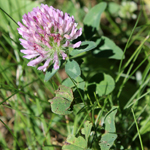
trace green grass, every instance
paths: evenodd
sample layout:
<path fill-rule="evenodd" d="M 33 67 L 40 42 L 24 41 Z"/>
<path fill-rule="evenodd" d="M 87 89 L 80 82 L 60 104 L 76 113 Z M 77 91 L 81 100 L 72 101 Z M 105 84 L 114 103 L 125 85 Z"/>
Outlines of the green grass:
<path fill-rule="evenodd" d="M 22 58 L 22 54 L 20 52 L 21 46 L 18 39 L 20 38 L 17 30 L 17 26 L 10 17 L 11 16 L 16 22 L 21 21 L 22 15 L 26 12 L 31 11 L 33 7 L 40 5 L 38 1 L 19 2 L 19 0 L 9 1 L 0 0 L 0 8 L 7 12 L 5 13 L 0 9 L 0 16 L 1 20 L 0 27 L 0 104 L 0 149 L 5 150 L 15 150 L 20 149 L 25 150 L 29 149 L 38 150 L 61 150 L 68 135 L 72 134 L 76 136 L 81 136 L 81 130 L 84 126 L 84 121 L 89 120 L 93 126 L 91 135 L 97 132 L 97 137 L 94 136 L 89 138 L 89 146 L 97 148 L 98 150 L 96 141 L 100 138 L 103 132 L 104 128 L 102 125 L 104 117 L 108 112 L 112 106 L 117 105 L 119 108 L 115 119 L 116 123 L 117 142 L 113 145 L 112 149 L 118 149 L 122 146 L 126 149 L 149 149 L 150 135 L 150 116 L 149 118 L 150 110 L 150 51 L 149 26 L 150 12 L 145 10 L 145 6 L 143 5 L 142 9 L 137 11 L 138 19 L 136 20 L 124 20 L 120 23 L 115 22 L 116 17 L 106 11 L 101 21 L 101 30 L 99 34 L 103 34 L 116 42 L 118 46 L 125 50 L 124 51 L 125 59 L 122 58 L 120 62 L 116 60 L 101 58 L 102 59 L 95 58 L 89 53 L 85 56 L 82 66 L 86 86 L 85 91 L 81 91 L 77 87 L 76 83 L 72 80 L 75 85 L 74 92 L 73 113 L 70 115 L 59 115 L 52 113 L 50 103 L 47 101 L 55 96 L 54 92 L 62 82 L 61 74 L 57 73 L 48 82 L 44 82 L 44 73 L 32 67 L 27 66 L 28 60 Z M 115 80 L 116 87 L 109 95 L 98 97 L 95 91 L 92 95 L 88 89 L 88 83 L 93 75 L 100 71 L 110 74 Z M 57 1 L 45 1 L 43 2 L 55 6 L 73 15 L 74 15 L 80 26 L 83 26 L 83 19 L 86 13 L 84 10 L 90 8 L 93 4 L 86 0 L 77 2 L 64 0 L 62 5 Z M 137 71 L 139 71 L 141 75 L 141 79 L 139 81 L 136 76 Z M 92 62 L 96 60 L 96 64 Z M 96 3 L 101 2 L 97 0 Z M 120 2 L 119 0 L 115 2 Z"/>

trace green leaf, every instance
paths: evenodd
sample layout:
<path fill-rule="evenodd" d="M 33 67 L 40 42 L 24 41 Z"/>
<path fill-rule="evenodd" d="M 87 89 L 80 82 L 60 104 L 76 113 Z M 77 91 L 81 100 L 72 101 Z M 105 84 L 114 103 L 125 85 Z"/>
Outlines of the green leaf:
<path fill-rule="evenodd" d="M 92 125 L 93 124 L 88 121 L 87 120 L 84 124 L 84 128 L 81 130 L 82 134 L 86 135 L 85 136 L 86 142 L 88 142 L 88 138 L 91 132 Z"/>
<path fill-rule="evenodd" d="M 99 145 L 100 145 L 101 149 L 102 150 L 109 150 L 113 144 L 117 137 L 117 135 L 115 134 L 109 133 L 105 133 L 107 134 L 103 134 Z"/>
<path fill-rule="evenodd" d="M 117 134 L 114 132 L 116 132 L 115 123 L 115 116 L 117 112 L 117 108 L 118 108 L 117 106 L 113 106 L 111 110 L 107 113 L 104 120 L 105 124 L 105 134 L 103 134 L 99 144 L 101 148 L 101 150 L 109 150 L 113 144 L 116 138 L 117 138 Z"/>
<path fill-rule="evenodd" d="M 75 78 L 81 75 L 81 71 L 79 66 L 77 62 L 73 60 L 72 61 L 68 61 L 65 66 L 65 70 L 68 75 L 72 78 L 74 79 Z"/>
<path fill-rule="evenodd" d="M 95 49 L 93 51 L 93 55 L 97 57 L 104 58 L 119 59 L 119 60 L 125 57 L 123 57 L 123 53 L 122 49 L 117 46 L 113 41 L 108 38 L 104 36 L 102 36 L 101 39 L 97 39 L 98 44 L 99 43 Z"/>
<path fill-rule="evenodd" d="M 74 87 L 74 84 L 70 78 L 65 79 L 62 83 L 62 85 L 64 85 L 71 88 Z"/>
<path fill-rule="evenodd" d="M 60 85 L 58 89 L 58 90 L 55 91 L 56 95 L 56 97 L 61 97 L 66 99 L 72 102 L 73 100 L 73 96 L 72 89 L 63 85 Z"/>
<path fill-rule="evenodd" d="M 62 150 L 85 150 L 86 146 L 86 142 L 84 138 L 80 136 L 77 138 L 73 135 L 69 135 L 67 139 L 67 141 L 62 148 Z"/>
<path fill-rule="evenodd" d="M 53 76 L 59 69 L 55 70 L 53 66 L 54 65 L 51 65 L 46 72 L 44 80 L 46 82 L 50 80 Z M 60 63 L 59 61 L 59 65 L 60 67 Z"/>
<path fill-rule="evenodd" d="M 80 136 L 76 138 L 75 136 L 71 134 L 67 137 L 67 141 L 64 145 L 62 149 L 65 150 L 90 150 L 90 148 L 87 148 L 88 142 L 88 138 L 91 132 L 92 125 L 93 124 L 88 121 L 86 121 L 84 125 L 84 127 L 81 131 L 83 135 L 84 133 L 86 140 L 82 137 Z"/>
<path fill-rule="evenodd" d="M 150 132 L 150 117 L 146 118 L 148 119 L 144 118 L 146 119 L 141 122 L 141 126 L 140 133 L 142 134 L 146 134 L 144 133 Z"/>
<path fill-rule="evenodd" d="M 109 2 L 108 6 L 108 10 L 111 14 L 115 15 L 113 14 L 117 14 L 120 8 L 120 5 L 114 2 Z"/>
<path fill-rule="evenodd" d="M 98 31 L 99 29 L 100 19 L 101 15 L 104 11 L 106 8 L 107 4 L 104 2 L 102 2 L 98 4 L 91 9 L 85 17 L 83 21 L 84 23 L 85 24 L 89 26 L 93 26 L 92 27 L 97 29 Z"/>
<path fill-rule="evenodd" d="M 96 93 L 100 96 L 107 95 L 113 91 L 115 87 L 115 83 L 113 78 L 111 76 L 104 73 L 97 74 L 99 75 L 99 82 L 100 83 L 96 84 Z"/>
<path fill-rule="evenodd" d="M 91 41 L 83 41 L 80 47 L 78 48 L 80 49 L 73 49 L 70 54 L 71 56 L 75 56 L 84 52 L 89 51 L 95 48 L 96 47 L 96 43 Z M 86 47 L 86 45 L 87 45 L 87 46 Z"/>
<path fill-rule="evenodd" d="M 85 84 L 84 80 L 79 76 L 80 77 L 75 78 L 74 80 L 76 83 L 77 87 L 83 90 L 84 90 Z M 71 79 L 69 78 L 65 79 L 62 83 L 62 85 L 64 85 L 68 87 L 70 87 L 70 88 L 75 86 Z"/>
<path fill-rule="evenodd" d="M 71 104 L 70 101 L 67 100 L 61 97 L 55 97 L 52 99 L 48 101 L 51 103 L 52 112 L 56 114 L 62 115 L 66 115 L 71 113 L 71 111 L 68 111 L 69 108 Z"/>
<path fill-rule="evenodd" d="M 113 106 L 111 110 L 107 113 L 104 120 L 105 124 L 105 131 L 108 132 L 116 132 L 115 123 L 115 116 L 117 112 L 117 108 L 119 107 Z"/>
<path fill-rule="evenodd" d="M 57 91 L 55 91 L 56 95 L 57 96 L 52 99 L 48 101 L 51 103 L 51 108 L 53 113 L 59 114 L 62 115 L 66 115 L 72 113 L 72 111 L 69 111 L 70 106 L 73 100 L 73 94 L 71 89 L 63 85 L 60 85 Z"/>
<path fill-rule="evenodd" d="M 84 108 L 85 107 L 84 103 L 77 103 L 79 104 L 74 104 L 73 107 L 73 111 L 75 115 L 78 115 L 80 112 L 81 114 L 81 112 Z"/>

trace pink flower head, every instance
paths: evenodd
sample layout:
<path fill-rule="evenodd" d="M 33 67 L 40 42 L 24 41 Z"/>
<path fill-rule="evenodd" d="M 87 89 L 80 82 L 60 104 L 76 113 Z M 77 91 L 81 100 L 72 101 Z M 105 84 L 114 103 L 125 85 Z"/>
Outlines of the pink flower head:
<path fill-rule="evenodd" d="M 52 6 L 48 7 L 47 5 L 41 4 L 41 8 L 34 8 L 33 11 L 29 12 L 28 14 L 24 14 L 22 20 L 23 24 L 19 22 L 18 23 L 19 26 L 18 31 L 20 35 L 22 35 L 23 39 L 19 39 L 21 42 L 21 44 L 24 48 L 25 49 L 20 51 L 25 54 L 24 58 L 30 59 L 35 58 L 26 65 L 31 66 L 35 66 L 44 61 L 44 65 L 39 67 L 38 70 L 41 70 L 46 71 L 46 70 L 49 65 L 49 63 L 54 63 L 54 68 L 55 70 L 59 68 L 59 58 L 61 58 L 65 60 L 67 56 L 67 51 L 66 47 L 71 47 L 75 48 L 80 46 L 81 45 L 81 41 L 78 42 L 74 44 L 71 44 L 71 41 L 79 37 L 82 33 L 82 28 L 78 29 L 77 28 L 77 23 L 75 23 L 74 16 L 70 17 L 69 14 L 65 13 L 65 14 L 61 11 L 52 7 Z"/>

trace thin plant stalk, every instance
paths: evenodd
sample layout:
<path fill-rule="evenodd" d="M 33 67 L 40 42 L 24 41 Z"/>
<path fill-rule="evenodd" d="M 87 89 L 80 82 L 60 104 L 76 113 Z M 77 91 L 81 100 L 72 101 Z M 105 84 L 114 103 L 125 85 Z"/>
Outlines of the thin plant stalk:
<path fill-rule="evenodd" d="M 133 114 L 134 119 L 138 133 L 141 146 L 141 149 L 144 150 L 143 144 L 140 133 L 137 122 L 135 116 L 133 109 L 131 109 Z"/>

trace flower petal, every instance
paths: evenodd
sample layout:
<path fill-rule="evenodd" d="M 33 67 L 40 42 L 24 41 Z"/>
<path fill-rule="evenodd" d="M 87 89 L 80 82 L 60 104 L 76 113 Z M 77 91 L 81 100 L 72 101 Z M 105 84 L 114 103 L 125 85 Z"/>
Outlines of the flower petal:
<path fill-rule="evenodd" d="M 39 57 L 31 61 L 26 65 L 29 66 L 34 66 L 40 63 L 44 60 L 46 59 L 41 56 L 39 56 Z"/>
<path fill-rule="evenodd" d="M 43 70 L 45 72 L 47 68 L 48 67 L 51 60 L 50 58 L 48 59 L 47 59 L 43 66 L 38 67 L 38 70 Z"/>
<path fill-rule="evenodd" d="M 61 54 L 63 58 L 64 61 L 67 56 L 63 51 L 62 52 L 61 50 Z"/>
<path fill-rule="evenodd" d="M 37 54 L 37 52 L 33 50 L 20 50 L 20 52 L 22 52 L 24 54 L 29 54 L 27 55 L 33 54 Z"/>
<path fill-rule="evenodd" d="M 56 61 L 54 64 L 54 68 L 55 70 L 59 69 L 59 61 Z"/>
<path fill-rule="evenodd" d="M 22 56 L 27 59 L 30 59 L 35 57 L 39 55 L 38 53 L 36 54 L 31 54 Z"/>
<path fill-rule="evenodd" d="M 59 60 L 57 52 L 55 51 L 53 60 L 54 64 L 54 68 L 55 70 L 59 69 Z"/>
<path fill-rule="evenodd" d="M 68 46 L 71 46 L 69 47 L 77 48 L 81 45 L 81 41 L 78 42 L 74 44 Z"/>
<path fill-rule="evenodd" d="M 70 43 L 69 41 L 65 41 L 67 42 L 62 46 L 64 47 L 68 47 Z"/>

